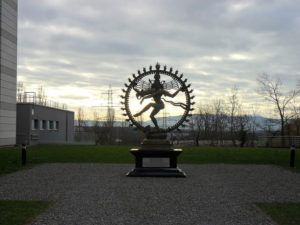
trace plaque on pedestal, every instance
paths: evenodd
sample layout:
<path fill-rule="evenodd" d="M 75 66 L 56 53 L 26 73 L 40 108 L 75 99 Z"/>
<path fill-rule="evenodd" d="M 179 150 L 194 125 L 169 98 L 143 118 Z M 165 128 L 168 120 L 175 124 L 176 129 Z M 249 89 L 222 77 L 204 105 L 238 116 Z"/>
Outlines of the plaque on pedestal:
<path fill-rule="evenodd" d="M 185 173 L 177 167 L 177 157 L 182 151 L 181 149 L 159 150 L 151 150 L 131 149 L 130 151 L 135 157 L 135 168 L 126 175 L 131 177 L 142 176 L 147 176 L 168 177 L 186 177 Z"/>
<path fill-rule="evenodd" d="M 151 157 L 144 157 L 142 160 L 143 167 L 170 167 L 170 159 L 166 157 L 157 158 Z"/>

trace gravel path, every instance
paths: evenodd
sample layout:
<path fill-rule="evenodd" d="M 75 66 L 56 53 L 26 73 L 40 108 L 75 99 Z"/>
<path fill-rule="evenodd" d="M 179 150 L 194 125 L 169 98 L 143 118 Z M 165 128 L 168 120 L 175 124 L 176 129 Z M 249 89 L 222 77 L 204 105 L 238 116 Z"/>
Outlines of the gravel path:
<path fill-rule="evenodd" d="M 98 224 L 107 225 L 182 225 L 186 224 L 191 225 L 239 225 L 263 225 L 275 224 L 251 203 L 256 202 L 300 202 L 300 175 L 278 167 L 263 165 L 226 165 L 220 164 L 190 165 L 184 164 L 180 166 L 187 174 L 188 178 L 129 178 L 125 176 L 126 172 L 132 169 L 133 165 L 125 164 L 84 164 L 68 163 L 62 164 L 57 163 L 53 164 L 46 164 L 0 177 L 0 200 L 47 200 L 54 201 L 53 205 L 45 212 L 36 218 L 32 224 L 37 225 L 94 225 Z"/>

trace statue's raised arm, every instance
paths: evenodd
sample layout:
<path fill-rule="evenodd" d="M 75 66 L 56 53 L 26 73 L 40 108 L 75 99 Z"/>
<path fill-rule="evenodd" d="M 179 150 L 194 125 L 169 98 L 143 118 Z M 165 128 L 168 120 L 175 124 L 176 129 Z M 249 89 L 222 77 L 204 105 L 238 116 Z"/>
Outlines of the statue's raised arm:
<path fill-rule="evenodd" d="M 172 94 L 171 95 L 168 91 L 164 90 L 164 95 L 172 98 L 176 97 L 176 96 L 182 89 L 182 87 L 180 88 L 175 92 Z"/>

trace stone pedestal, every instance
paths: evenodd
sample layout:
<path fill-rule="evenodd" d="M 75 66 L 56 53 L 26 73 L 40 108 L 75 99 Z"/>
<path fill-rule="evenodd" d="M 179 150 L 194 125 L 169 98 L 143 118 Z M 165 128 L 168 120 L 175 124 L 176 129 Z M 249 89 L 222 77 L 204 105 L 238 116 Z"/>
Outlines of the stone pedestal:
<path fill-rule="evenodd" d="M 182 151 L 182 149 L 172 149 L 171 145 L 167 139 L 165 134 L 153 134 L 149 136 L 143 141 L 140 149 L 131 149 L 130 152 L 134 155 L 135 159 L 135 168 L 131 171 L 127 173 L 127 176 L 132 177 L 145 177 L 149 176 L 156 177 L 186 177 L 185 173 L 177 167 L 177 158 Z"/>
<path fill-rule="evenodd" d="M 177 157 L 182 151 L 181 149 L 159 150 L 158 149 L 154 150 L 132 149 L 130 151 L 135 157 L 135 168 L 131 171 L 127 173 L 127 176 L 132 177 L 145 177 L 149 176 L 156 177 L 186 177 L 185 173 L 177 167 Z"/>

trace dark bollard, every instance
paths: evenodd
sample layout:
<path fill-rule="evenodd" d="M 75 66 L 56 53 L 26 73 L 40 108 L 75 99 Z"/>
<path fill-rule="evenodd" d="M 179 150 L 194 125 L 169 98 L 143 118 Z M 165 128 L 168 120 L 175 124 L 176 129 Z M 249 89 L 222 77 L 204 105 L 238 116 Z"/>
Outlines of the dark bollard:
<path fill-rule="evenodd" d="M 293 144 L 290 149 L 290 167 L 293 168 L 296 166 L 294 165 L 295 163 L 295 147 Z"/>
<path fill-rule="evenodd" d="M 26 165 L 26 144 L 22 144 L 22 165 Z"/>

